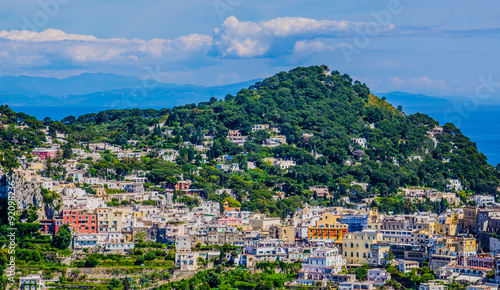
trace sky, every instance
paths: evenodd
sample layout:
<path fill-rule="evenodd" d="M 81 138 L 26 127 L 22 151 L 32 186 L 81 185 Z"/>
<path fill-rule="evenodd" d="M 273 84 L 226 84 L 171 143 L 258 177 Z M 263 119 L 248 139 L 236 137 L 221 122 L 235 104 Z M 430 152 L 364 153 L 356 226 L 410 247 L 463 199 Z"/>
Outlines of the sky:
<path fill-rule="evenodd" d="M 496 0 L 469 1 L 455 0 L 432 1 L 428 0 L 352 0 L 348 1 L 326 0 L 305 1 L 301 0 L 185 0 L 181 1 L 159 0 L 84 0 L 2 0 L 0 4 L 0 76 L 23 75 L 64 78 L 87 72 L 101 72 L 135 76 L 167 83 L 209 85 L 223 85 L 261 78 L 299 66 L 327 64 L 331 70 L 337 70 L 365 83 L 375 92 L 403 91 L 438 96 L 465 96 L 476 95 L 479 87 L 490 92 L 489 96 L 500 99 L 500 60 L 499 56 L 500 40 L 500 2 Z"/>

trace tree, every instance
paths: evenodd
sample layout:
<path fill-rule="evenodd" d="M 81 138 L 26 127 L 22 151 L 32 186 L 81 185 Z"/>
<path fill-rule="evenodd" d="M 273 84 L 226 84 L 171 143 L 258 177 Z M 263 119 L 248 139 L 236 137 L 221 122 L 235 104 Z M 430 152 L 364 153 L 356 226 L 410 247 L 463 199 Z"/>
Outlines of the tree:
<path fill-rule="evenodd" d="M 154 260 L 156 257 L 156 255 L 154 251 L 149 251 L 144 257 L 145 260 L 148 261 Z"/>
<path fill-rule="evenodd" d="M 129 278 L 124 278 L 122 281 L 123 286 L 124 290 L 128 290 L 133 289 L 131 285 L 130 286 Z"/>
<path fill-rule="evenodd" d="M 45 117 L 43 120 L 44 125 L 47 126 L 48 126 L 53 122 L 50 117 Z"/>
<path fill-rule="evenodd" d="M 55 169 L 53 163 L 53 161 L 51 157 L 49 155 L 46 159 L 45 169 L 44 174 L 45 172 L 45 176 L 50 177 L 53 173 L 54 175 Z"/>
<path fill-rule="evenodd" d="M 62 122 L 62 123 L 66 125 L 70 125 L 76 122 L 76 117 L 75 117 L 71 115 L 71 116 L 66 117 L 60 121 Z"/>
<path fill-rule="evenodd" d="M 16 156 L 13 151 L 9 150 L 4 150 L 3 155 L 1 152 L 0 155 L 0 165 L 4 167 L 9 170 L 12 169 L 14 169 L 20 166 L 20 165 Z"/>
<path fill-rule="evenodd" d="M 60 227 L 58 232 L 55 236 L 53 240 L 52 245 L 57 248 L 63 250 L 63 249 L 67 249 L 71 243 L 72 237 L 69 227 L 70 226 L 66 224 L 61 227 Z"/>
<path fill-rule="evenodd" d="M 138 265 L 139 266 L 144 264 L 145 260 L 144 256 L 140 255 L 142 256 L 139 256 L 137 257 L 135 263 L 134 261 L 134 265 Z"/>
<path fill-rule="evenodd" d="M 146 240 L 147 235 L 144 231 L 140 231 L 136 233 L 135 236 L 134 235 L 136 241 L 140 243 L 144 242 L 145 238 Z"/>
<path fill-rule="evenodd" d="M 237 208 L 241 207 L 241 203 L 236 200 L 236 199 L 230 197 L 223 199 L 223 203 L 227 201 L 228 202 L 228 206 L 231 207 Z"/>
<path fill-rule="evenodd" d="M 349 271 L 353 273 L 356 275 L 356 279 L 361 281 L 365 279 L 367 275 L 367 271 L 369 268 L 369 266 L 365 264 L 360 267 L 354 268 Z"/>
<path fill-rule="evenodd" d="M 108 287 L 110 290 L 121 289 L 121 285 L 122 283 L 116 278 L 112 278 L 114 279 L 111 279 L 109 283 L 109 287 Z"/>
<path fill-rule="evenodd" d="M 68 143 L 66 143 L 63 150 L 62 158 L 65 159 L 70 159 L 72 155 L 73 151 L 72 153 L 71 145 Z"/>
<path fill-rule="evenodd" d="M 384 259 L 389 262 L 395 259 L 395 256 L 393 252 L 391 251 L 390 250 L 387 254 L 387 255 Z"/>
<path fill-rule="evenodd" d="M 99 264 L 99 260 L 97 256 L 98 255 L 92 254 L 87 257 L 84 263 L 84 267 L 88 267 L 91 268 L 95 267 Z"/>

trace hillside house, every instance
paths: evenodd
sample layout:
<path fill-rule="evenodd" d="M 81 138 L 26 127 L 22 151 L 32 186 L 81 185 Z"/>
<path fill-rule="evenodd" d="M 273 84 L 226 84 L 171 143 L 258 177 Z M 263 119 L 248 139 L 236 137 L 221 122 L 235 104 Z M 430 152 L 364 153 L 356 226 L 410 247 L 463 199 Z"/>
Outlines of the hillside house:
<path fill-rule="evenodd" d="M 366 144 L 367 142 L 366 138 L 352 138 L 351 141 L 352 144 L 357 144 L 361 146 L 363 148 L 367 148 Z"/>

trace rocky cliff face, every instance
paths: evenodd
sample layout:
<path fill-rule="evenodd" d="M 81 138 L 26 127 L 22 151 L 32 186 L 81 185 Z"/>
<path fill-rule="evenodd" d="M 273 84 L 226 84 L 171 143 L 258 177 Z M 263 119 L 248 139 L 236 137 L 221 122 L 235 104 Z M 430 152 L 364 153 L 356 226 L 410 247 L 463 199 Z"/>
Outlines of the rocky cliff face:
<path fill-rule="evenodd" d="M 21 212 L 29 209 L 32 205 L 38 209 L 38 214 L 40 219 L 52 218 L 54 214 L 54 206 L 51 204 L 45 204 L 43 201 L 43 196 L 41 193 L 41 188 L 37 185 L 31 182 L 26 181 L 20 174 L 13 172 L 6 173 L 0 170 L 0 198 L 8 198 L 9 194 L 14 195 L 19 211 Z"/>

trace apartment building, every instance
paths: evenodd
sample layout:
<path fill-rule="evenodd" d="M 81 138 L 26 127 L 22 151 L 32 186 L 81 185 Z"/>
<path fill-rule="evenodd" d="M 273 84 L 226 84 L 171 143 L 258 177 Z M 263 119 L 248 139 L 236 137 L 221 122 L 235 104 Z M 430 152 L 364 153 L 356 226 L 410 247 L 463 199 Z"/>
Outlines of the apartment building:
<path fill-rule="evenodd" d="M 363 230 L 365 231 L 351 233 L 344 235 L 343 240 L 343 257 L 346 261 L 348 265 L 361 265 L 370 263 L 370 246 L 383 241 L 383 235 L 374 230 Z"/>

